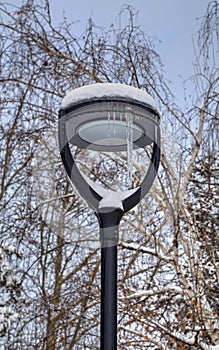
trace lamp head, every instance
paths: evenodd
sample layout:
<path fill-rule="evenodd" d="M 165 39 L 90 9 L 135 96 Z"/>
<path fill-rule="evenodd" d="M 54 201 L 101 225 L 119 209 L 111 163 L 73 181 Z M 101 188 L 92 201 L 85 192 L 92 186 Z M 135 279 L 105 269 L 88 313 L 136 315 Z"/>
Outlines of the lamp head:
<path fill-rule="evenodd" d="M 152 97 L 145 92 L 133 87 L 121 84 L 105 83 L 85 86 L 72 91 L 63 99 L 59 113 L 59 141 L 61 156 L 65 167 L 69 177 L 78 191 L 91 207 L 97 212 L 104 206 L 104 210 L 108 207 L 119 208 L 124 212 L 129 210 L 138 203 L 141 199 L 148 191 L 152 184 L 157 172 L 159 162 L 160 146 L 160 134 L 159 130 L 160 116 L 156 105 Z M 113 191 L 107 191 L 107 193 L 80 172 L 71 154 L 70 149 L 72 145 L 82 149 L 87 149 L 99 152 L 125 152 L 130 153 L 132 149 L 138 149 L 150 145 L 153 149 L 150 165 L 140 187 L 118 194 Z"/>
<path fill-rule="evenodd" d="M 88 148 L 92 150 L 110 152 L 125 151 L 127 148 L 127 139 L 130 130 L 132 144 L 134 148 L 143 147 L 153 142 L 155 126 L 159 125 L 160 117 L 156 106 L 152 98 L 146 93 L 133 87 L 120 84 L 112 84 L 95 84 L 82 87 L 74 90 L 67 95 L 63 100 L 60 111 L 60 116 L 65 119 L 66 127 L 66 135 L 68 142 L 82 148 Z"/>

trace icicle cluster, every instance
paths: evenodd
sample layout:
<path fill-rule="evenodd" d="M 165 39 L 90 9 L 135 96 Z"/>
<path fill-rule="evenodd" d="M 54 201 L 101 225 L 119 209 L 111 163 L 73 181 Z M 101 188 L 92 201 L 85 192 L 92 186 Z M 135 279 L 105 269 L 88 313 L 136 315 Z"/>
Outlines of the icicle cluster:
<path fill-rule="evenodd" d="M 108 111 L 108 117 L 107 115 L 108 123 L 108 137 L 114 137 L 116 133 L 116 115 L 119 114 L 119 122 L 124 124 L 126 128 L 126 140 L 127 150 L 126 148 L 127 154 L 127 187 L 131 187 L 132 181 L 132 177 L 133 165 L 132 167 L 133 159 L 133 118 L 134 120 L 132 107 L 128 105 L 126 106 L 125 107 L 123 111 L 117 111 L 116 108 L 117 105 L 112 102 L 112 103 L 109 104 Z"/>

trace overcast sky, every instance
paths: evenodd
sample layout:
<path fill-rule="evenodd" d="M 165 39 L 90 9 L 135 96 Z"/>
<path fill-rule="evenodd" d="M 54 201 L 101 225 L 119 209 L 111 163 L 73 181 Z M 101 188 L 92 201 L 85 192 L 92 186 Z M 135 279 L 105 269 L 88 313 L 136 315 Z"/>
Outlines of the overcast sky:
<path fill-rule="evenodd" d="M 79 35 L 85 28 L 88 18 L 92 17 L 96 25 L 107 27 L 112 23 L 118 23 L 118 15 L 123 5 L 126 4 L 132 5 L 138 12 L 137 24 L 149 35 L 154 36 L 161 40 L 161 43 L 157 45 L 157 50 L 164 62 L 166 69 L 167 77 L 173 82 L 172 89 L 181 100 L 182 96 L 181 83 L 181 78 L 186 79 L 193 73 L 192 66 L 194 58 L 192 39 L 195 39 L 195 35 L 201 21 L 197 19 L 203 16 L 209 2 L 208 0 L 113 0 L 50 0 L 53 19 L 57 23 L 61 22 L 64 14 L 71 21 L 75 22 L 75 30 Z M 21 0 L 9 0 L 9 2 L 20 5 Z"/>
<path fill-rule="evenodd" d="M 137 22 L 147 34 L 154 36 L 161 40 L 161 44 L 158 44 L 157 49 L 166 66 L 167 77 L 173 82 L 173 91 L 175 90 L 177 96 L 180 100 L 183 96 L 181 86 L 182 78 L 187 78 L 193 73 L 192 64 L 194 57 L 192 39 L 194 39 L 201 20 L 196 19 L 203 16 L 209 1 L 207 0 L 113 0 L 80 0 L 76 1 L 68 0 L 51 0 L 51 6 L 54 19 L 58 22 L 64 11 L 67 18 L 78 22 L 75 26 L 79 31 L 84 29 L 86 22 L 89 17 L 93 18 L 95 23 L 100 26 L 108 26 L 113 22 L 118 22 L 118 15 L 121 9 L 124 4 L 129 4 L 139 11 Z"/>

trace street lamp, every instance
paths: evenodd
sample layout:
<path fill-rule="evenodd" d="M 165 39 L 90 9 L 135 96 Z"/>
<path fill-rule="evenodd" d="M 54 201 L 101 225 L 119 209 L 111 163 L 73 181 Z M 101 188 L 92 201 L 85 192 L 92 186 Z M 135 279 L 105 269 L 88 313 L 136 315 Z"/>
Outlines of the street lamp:
<path fill-rule="evenodd" d="M 118 226 L 123 215 L 139 203 L 149 190 L 157 173 L 160 156 L 160 117 L 155 103 L 151 96 L 139 89 L 127 85 L 110 83 L 84 86 L 73 90 L 63 99 L 59 113 L 59 142 L 61 157 L 68 176 L 79 193 L 87 203 L 94 211 L 98 219 L 100 228 L 101 254 L 101 350 L 115 350 L 117 346 L 117 260 Z M 151 150 L 150 163 L 147 171 L 142 180 L 141 184 L 133 188 L 118 192 L 98 185 L 80 170 L 71 151 L 72 147 L 79 149 L 86 149 L 95 152 L 123 152 L 127 153 L 127 162 L 131 163 L 133 150 L 143 149 L 149 146 Z"/>

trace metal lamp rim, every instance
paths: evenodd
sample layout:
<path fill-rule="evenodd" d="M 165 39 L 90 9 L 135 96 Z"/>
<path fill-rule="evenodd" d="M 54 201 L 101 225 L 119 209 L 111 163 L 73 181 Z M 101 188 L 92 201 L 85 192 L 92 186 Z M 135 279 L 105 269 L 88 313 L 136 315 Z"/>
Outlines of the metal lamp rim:
<path fill-rule="evenodd" d="M 160 115 L 158 111 L 149 104 L 137 100 L 124 97 L 110 97 L 105 96 L 101 97 L 95 97 L 91 99 L 87 99 L 83 101 L 83 100 L 76 103 L 74 103 L 68 107 L 64 108 L 60 108 L 59 113 L 59 118 L 61 118 L 66 115 L 75 110 L 86 106 L 95 104 L 101 102 L 99 103 L 110 102 L 115 102 L 127 104 L 139 107 L 146 110 L 152 114 L 155 118 L 155 122 L 159 123 L 160 121 Z"/>

